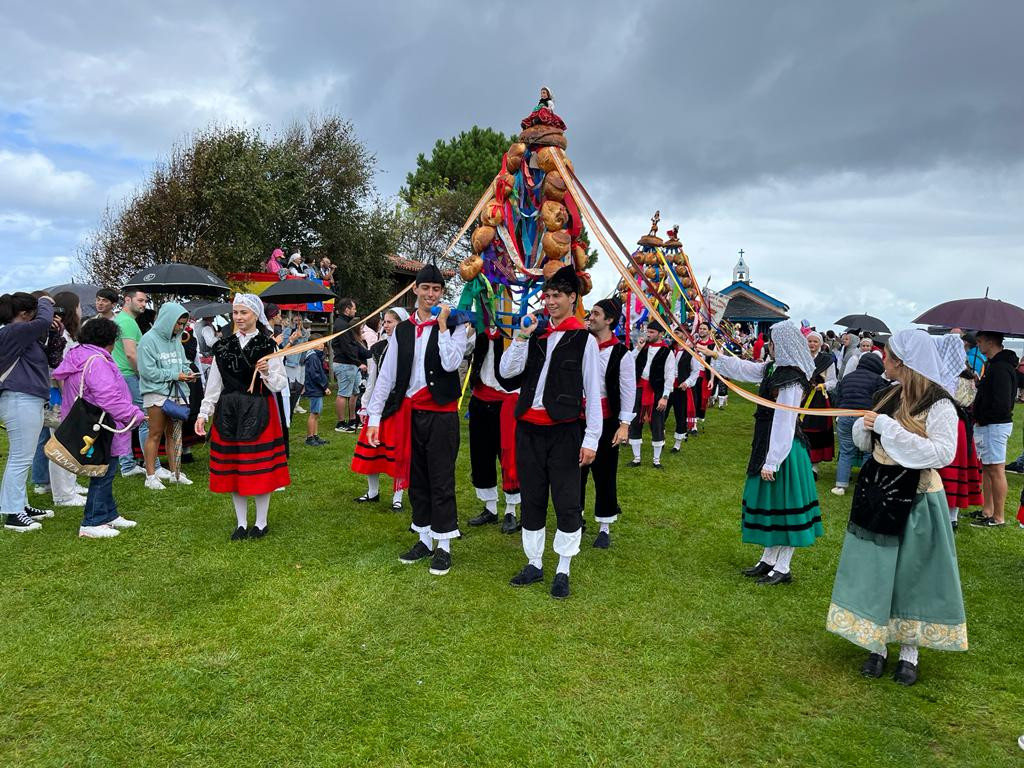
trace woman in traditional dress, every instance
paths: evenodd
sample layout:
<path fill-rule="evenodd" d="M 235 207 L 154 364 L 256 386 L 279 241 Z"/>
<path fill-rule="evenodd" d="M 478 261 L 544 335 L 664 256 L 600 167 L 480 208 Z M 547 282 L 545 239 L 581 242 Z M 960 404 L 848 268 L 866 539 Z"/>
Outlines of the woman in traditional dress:
<path fill-rule="evenodd" d="M 944 378 L 936 342 L 922 329 L 898 331 L 888 342 L 885 363 L 886 376 L 899 384 L 883 391 L 873 410 L 854 424 L 853 436 L 860 449 L 873 452 L 859 477 L 827 617 L 827 629 L 870 651 L 860 670 L 864 676 L 876 678 L 884 673 L 888 644 L 900 644 L 899 662 L 892 675 L 897 683 L 911 686 L 918 678 L 918 647 L 949 650 L 967 650 L 966 622 L 954 542 L 943 485 L 937 470 L 953 461 L 957 446 L 958 418 L 955 405 L 943 385 Z"/>
<path fill-rule="evenodd" d="M 821 335 L 815 331 L 810 331 L 807 335 L 807 343 L 811 357 L 814 361 L 814 374 L 811 380 L 811 389 L 803 406 L 811 408 L 832 408 L 831 397 L 838 383 L 834 356 L 823 344 Z M 835 437 L 833 419 L 828 416 L 801 415 L 801 426 L 808 439 L 810 458 L 815 479 L 818 477 L 818 466 L 820 462 L 833 461 L 835 449 Z"/>
<path fill-rule="evenodd" d="M 375 448 L 366 440 L 367 424 L 365 417 L 357 442 L 351 466 L 352 471 L 367 475 L 368 491 L 354 500 L 358 503 L 379 502 L 380 474 L 386 474 L 394 478 L 392 509 L 398 511 L 403 510 L 403 493 L 409 482 L 407 452 L 409 436 L 401 434 L 402 421 L 400 411 L 382 420 L 378 434 L 379 444 Z M 408 319 L 408 312 L 404 308 L 396 307 L 386 311 L 381 327 L 383 336 L 370 349 L 371 357 L 367 362 L 367 381 L 361 404 L 364 414 L 373 392 L 388 343 L 388 339 L 398 324 Z M 404 454 L 407 460 L 401 461 L 395 454 Z"/>
<path fill-rule="evenodd" d="M 792 582 L 790 563 L 796 547 L 810 546 L 823 532 L 818 499 L 807 448 L 795 412 L 758 405 L 754 415 L 754 432 L 742 504 L 742 541 L 764 547 L 758 563 L 742 572 L 748 577 L 757 577 L 759 585 L 774 585 Z M 806 394 L 815 367 L 800 329 L 792 322 L 786 321 L 773 325 L 767 346 L 771 360 L 763 364 L 720 355 L 719 349 L 698 346 L 697 351 L 715 359 L 714 369 L 730 379 L 760 383 L 759 395 L 782 405 L 799 406 Z"/>
<path fill-rule="evenodd" d="M 973 420 L 969 412 L 976 393 L 973 370 L 967 365 L 966 351 L 961 338 L 956 334 L 949 334 L 939 338 L 939 352 L 945 381 L 943 386 L 956 402 L 958 419 L 956 454 L 952 462 L 939 470 L 946 496 L 951 525 L 954 531 L 958 528 L 958 513 L 961 508 L 983 505 L 981 466 L 973 438 Z"/>
<path fill-rule="evenodd" d="M 263 302 L 253 294 L 237 294 L 233 300 L 232 315 L 235 326 L 235 333 L 217 342 L 213 351 L 214 363 L 211 367 L 196 427 L 197 435 L 206 435 L 206 423 L 216 413 L 210 432 L 210 488 L 214 493 L 232 493 L 237 525 L 230 539 L 262 538 L 266 534 L 269 505 L 272 492 L 290 484 L 281 412 L 275 394 L 287 388 L 288 382 L 281 356 L 265 361 L 263 357 L 276 351 L 277 347 L 268 331 Z M 256 512 L 255 523 L 250 529 L 247 514 L 249 497 L 253 498 Z"/>

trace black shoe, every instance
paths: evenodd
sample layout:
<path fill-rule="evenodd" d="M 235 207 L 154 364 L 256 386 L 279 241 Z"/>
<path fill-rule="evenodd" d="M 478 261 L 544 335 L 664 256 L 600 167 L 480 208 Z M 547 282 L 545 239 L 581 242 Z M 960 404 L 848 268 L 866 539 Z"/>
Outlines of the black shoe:
<path fill-rule="evenodd" d="M 664 468 L 660 461 L 655 461 L 657 462 L 653 462 L 653 467 L 654 469 L 663 470 Z"/>
<path fill-rule="evenodd" d="M 194 463 L 195 460 L 193 455 L 190 453 L 185 453 L 180 457 L 180 462 L 184 464 L 189 464 Z"/>
<path fill-rule="evenodd" d="M 633 468 L 640 467 L 642 462 L 638 459 L 633 459 L 635 460 L 630 461 L 628 465 L 628 466 Z"/>
<path fill-rule="evenodd" d="M 676 454 L 674 453 L 679 453 L 681 450 L 681 448 L 674 447 L 671 449 L 671 453 Z"/>
<path fill-rule="evenodd" d="M 570 593 L 569 584 L 569 575 L 562 573 L 556 573 L 555 577 L 553 581 L 550 594 L 554 599 L 564 599 L 568 597 Z"/>
<path fill-rule="evenodd" d="M 399 501 L 393 501 L 391 507 L 392 511 L 401 511 L 404 509 L 403 502 Z"/>
<path fill-rule="evenodd" d="M 983 528 L 989 528 L 1004 527 L 1006 522 L 997 522 L 994 517 L 983 517 L 970 523 L 971 527 Z"/>
<path fill-rule="evenodd" d="M 268 526 L 261 528 L 255 527 L 255 525 L 249 529 L 247 534 L 248 538 L 253 539 L 258 539 L 263 538 L 267 534 L 268 530 Z"/>
<path fill-rule="evenodd" d="M 415 545 L 407 552 L 401 555 L 399 559 L 402 564 L 413 564 L 431 555 L 431 549 L 421 541 L 417 541 Z"/>
<path fill-rule="evenodd" d="M 24 514 L 36 522 L 44 519 L 53 518 L 54 514 L 53 510 L 36 508 L 31 506 L 26 506 L 24 509 Z"/>
<path fill-rule="evenodd" d="M 238 526 L 232 534 L 230 538 L 233 541 L 245 540 L 248 536 L 248 532 L 246 528 L 242 526 Z"/>
<path fill-rule="evenodd" d="M 341 421 L 338 421 L 334 429 L 335 432 L 345 432 L 345 423 Z"/>
<path fill-rule="evenodd" d="M 792 582 L 792 577 L 791 573 L 780 573 L 772 571 L 773 572 L 758 579 L 756 584 L 764 586 L 771 586 L 779 584 L 788 584 Z"/>
<path fill-rule="evenodd" d="M 749 577 L 760 577 L 768 575 L 772 571 L 772 566 L 763 561 L 759 561 L 755 566 L 743 570 L 742 575 Z"/>
<path fill-rule="evenodd" d="M 816 482 L 819 478 L 819 472 L 816 470 L 812 470 L 813 475 Z"/>
<path fill-rule="evenodd" d="M 350 420 L 349 425 L 352 432 L 356 432 L 360 431 L 361 427 L 361 420 L 358 418 Z"/>
<path fill-rule="evenodd" d="M 430 562 L 429 572 L 434 575 L 445 575 L 450 570 L 451 564 L 451 556 L 450 552 L 444 550 L 437 546 L 434 552 Z"/>
<path fill-rule="evenodd" d="M 952 522 L 951 520 L 951 527 L 954 533 L 958 531 L 958 522 L 957 520 L 953 520 Z"/>
<path fill-rule="evenodd" d="M 314 437 L 317 442 L 318 445 L 323 446 L 328 445 L 330 441 L 327 441 L 319 436 L 320 435 L 315 435 Z"/>
<path fill-rule="evenodd" d="M 510 580 L 510 585 L 514 587 L 520 587 L 543 581 L 543 570 L 536 567 L 528 563 L 523 569 Z"/>
<path fill-rule="evenodd" d="M 868 678 L 880 678 L 884 672 L 886 662 L 886 658 L 876 653 L 870 653 L 862 665 L 860 671 L 861 675 Z"/>
<path fill-rule="evenodd" d="M 909 686 L 914 685 L 918 678 L 918 669 L 917 665 L 904 660 L 900 660 L 893 674 L 893 680 L 900 685 Z"/>
<path fill-rule="evenodd" d="M 319 447 L 320 443 L 317 440 L 315 436 L 308 436 L 305 440 L 305 445 L 312 447 Z"/>
<path fill-rule="evenodd" d="M 379 502 L 380 498 L 379 494 L 374 496 L 369 496 L 368 493 L 354 499 L 355 503 L 374 503 Z"/>
<path fill-rule="evenodd" d="M 491 512 L 485 508 L 481 513 L 469 520 L 469 525 L 475 527 L 498 522 L 498 517 L 496 513 Z"/>
<path fill-rule="evenodd" d="M 1005 465 L 1005 471 L 1007 472 L 1019 474 L 1024 474 L 1024 458 L 1019 458 Z"/>
<path fill-rule="evenodd" d="M 966 517 L 977 520 L 986 517 L 983 509 L 978 509 L 965 515 Z"/>
<path fill-rule="evenodd" d="M 40 529 L 42 524 L 33 519 L 28 515 L 23 512 L 22 513 L 12 514 L 0 515 L 4 520 L 4 529 L 20 532 L 26 532 Z"/>
<path fill-rule="evenodd" d="M 502 534 L 513 534 L 522 529 L 521 526 L 517 520 L 516 516 L 511 513 L 506 513 L 500 529 Z"/>
<path fill-rule="evenodd" d="M 610 546 L 610 536 L 609 532 L 601 531 L 598 534 L 593 544 L 593 548 L 608 549 Z"/>

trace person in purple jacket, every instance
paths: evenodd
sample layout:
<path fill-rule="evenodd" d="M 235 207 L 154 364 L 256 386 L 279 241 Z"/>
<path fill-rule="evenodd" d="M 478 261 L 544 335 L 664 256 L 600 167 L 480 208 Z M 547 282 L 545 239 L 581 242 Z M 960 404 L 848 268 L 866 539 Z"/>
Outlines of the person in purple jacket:
<path fill-rule="evenodd" d="M 83 327 L 79 334 L 79 345 L 68 351 L 63 361 L 53 374 L 54 378 L 61 382 L 63 391 L 62 418 L 66 418 L 79 395 L 109 414 L 118 429 L 123 429 L 130 424 L 137 425 L 145 419 L 145 414 L 133 402 L 130 390 L 111 354 L 119 333 L 119 326 L 114 322 L 104 318 L 95 318 Z M 83 519 L 78 536 L 86 538 L 107 538 L 117 536 L 120 530 L 134 527 L 137 523 L 120 515 L 113 494 L 113 483 L 119 464 L 119 456 L 131 453 L 131 430 L 113 434 L 109 469 L 104 476 L 90 478 Z"/>
<path fill-rule="evenodd" d="M 39 519 L 53 516 L 52 510 L 40 510 L 28 506 L 26 484 L 43 422 L 43 409 L 49 398 L 49 368 L 44 343 L 54 318 L 54 302 L 49 296 L 36 297 L 24 292 L 0 295 L 0 412 L 0 419 L 6 427 L 9 446 L 9 453 L 0 487 L 0 515 L 4 520 L 4 529 L 22 532 L 40 529 Z"/>

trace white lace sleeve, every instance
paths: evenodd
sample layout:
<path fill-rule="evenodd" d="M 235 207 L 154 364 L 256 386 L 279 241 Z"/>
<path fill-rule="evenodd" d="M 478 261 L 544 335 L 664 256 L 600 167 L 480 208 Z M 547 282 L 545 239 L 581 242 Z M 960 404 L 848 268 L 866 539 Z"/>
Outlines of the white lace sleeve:
<path fill-rule="evenodd" d="M 737 381 L 758 383 L 762 380 L 766 363 L 759 363 L 732 357 L 719 357 L 713 361 L 713 368 L 727 378 Z"/>
<path fill-rule="evenodd" d="M 776 409 L 773 413 L 769 447 L 763 468 L 775 472 L 788 456 L 792 446 L 798 414 L 793 411 Z M 777 399 L 778 403 L 791 406 L 799 406 L 803 395 L 803 388 L 798 384 L 791 384 L 780 389 Z"/>
<path fill-rule="evenodd" d="M 958 428 L 958 418 L 954 406 L 947 400 L 941 400 L 930 408 L 926 418 L 927 437 L 922 437 L 906 430 L 893 418 L 883 415 L 878 416 L 873 429 L 880 437 L 882 446 L 888 455 L 901 466 L 911 469 L 941 468 L 947 466 L 955 457 Z"/>

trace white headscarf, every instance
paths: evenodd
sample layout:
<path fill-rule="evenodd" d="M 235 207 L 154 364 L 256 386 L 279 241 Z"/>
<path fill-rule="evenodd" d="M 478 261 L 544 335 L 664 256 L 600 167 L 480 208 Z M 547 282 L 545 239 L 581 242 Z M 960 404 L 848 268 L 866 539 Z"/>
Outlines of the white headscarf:
<path fill-rule="evenodd" d="M 770 332 L 771 339 L 774 349 L 774 358 L 777 366 L 792 366 L 801 370 L 809 381 L 814 376 L 815 368 L 814 361 L 810 354 L 806 339 L 796 324 L 792 321 L 783 321 L 772 326 Z"/>
<path fill-rule="evenodd" d="M 920 329 L 906 329 L 894 333 L 888 343 L 890 350 L 903 364 L 941 387 L 946 388 L 948 378 L 943 374 L 943 367 L 936 342 L 928 333 Z"/>
<path fill-rule="evenodd" d="M 408 319 L 409 315 L 408 311 L 401 307 L 392 307 L 385 311 L 395 314 L 395 315 L 399 317 L 400 321 L 404 321 Z"/>
<path fill-rule="evenodd" d="M 256 294 L 236 293 L 232 302 L 233 306 L 241 306 L 246 308 L 253 312 L 264 326 L 269 326 L 269 322 L 266 315 L 263 301 Z"/>
<path fill-rule="evenodd" d="M 813 336 L 817 338 L 820 343 L 823 343 L 823 338 L 819 332 L 813 330 L 807 333 L 806 338 L 809 339 Z"/>
<path fill-rule="evenodd" d="M 942 385 L 951 395 L 955 395 L 957 384 L 957 380 L 966 367 L 966 351 L 961 337 L 956 334 L 947 334 L 934 339 L 936 344 L 941 366 L 941 372 L 944 378 Z"/>

